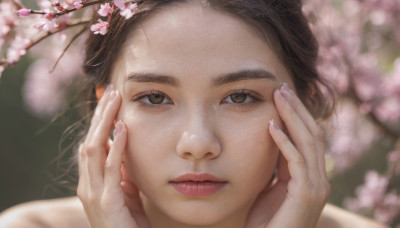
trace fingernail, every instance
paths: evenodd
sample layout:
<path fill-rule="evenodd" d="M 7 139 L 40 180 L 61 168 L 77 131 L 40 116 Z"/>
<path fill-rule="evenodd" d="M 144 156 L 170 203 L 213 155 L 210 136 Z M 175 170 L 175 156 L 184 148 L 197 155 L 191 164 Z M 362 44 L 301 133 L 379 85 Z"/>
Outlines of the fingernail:
<path fill-rule="evenodd" d="M 281 95 L 284 99 L 285 100 L 287 101 L 291 95 L 291 92 L 287 84 L 288 83 L 283 83 L 283 84 L 280 89 L 280 93 Z"/>
<path fill-rule="evenodd" d="M 122 121 L 120 119 L 115 126 L 114 133 L 114 137 L 115 137 L 120 134 L 123 128 L 123 124 L 124 125 Z"/>
<path fill-rule="evenodd" d="M 113 85 L 111 84 L 109 84 L 106 89 L 104 93 L 105 94 L 106 94 L 110 93 L 113 89 Z"/>
<path fill-rule="evenodd" d="M 274 122 L 272 118 L 269 122 L 270 126 L 273 126 L 275 129 L 280 130 L 280 129 Z"/>
<path fill-rule="evenodd" d="M 110 94 L 110 100 L 113 101 L 114 101 L 115 96 L 116 98 L 117 93 L 117 91 L 113 90 L 112 90 Z"/>

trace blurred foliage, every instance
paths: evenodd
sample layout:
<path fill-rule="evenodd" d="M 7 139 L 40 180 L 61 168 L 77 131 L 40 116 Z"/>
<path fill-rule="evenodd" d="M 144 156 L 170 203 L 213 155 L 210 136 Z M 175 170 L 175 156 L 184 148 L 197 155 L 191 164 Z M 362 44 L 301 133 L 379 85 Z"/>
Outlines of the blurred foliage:
<path fill-rule="evenodd" d="M 55 120 L 45 119 L 41 119 L 31 114 L 24 104 L 21 92 L 26 68 L 30 61 L 25 58 L 13 68 L 6 70 L 0 81 L 0 196 L 0 211 L 15 204 L 31 200 L 44 199 L 58 197 L 75 194 L 75 192 L 67 189 L 74 184 L 65 183 L 65 179 L 56 180 L 57 178 L 64 174 L 66 168 L 70 162 L 71 152 L 69 150 L 61 160 L 56 159 L 62 151 L 59 146 L 65 147 L 71 140 L 65 140 L 64 145 L 59 145 L 61 136 L 65 129 L 73 123 L 77 118 L 74 109 L 68 110 L 65 114 Z"/>

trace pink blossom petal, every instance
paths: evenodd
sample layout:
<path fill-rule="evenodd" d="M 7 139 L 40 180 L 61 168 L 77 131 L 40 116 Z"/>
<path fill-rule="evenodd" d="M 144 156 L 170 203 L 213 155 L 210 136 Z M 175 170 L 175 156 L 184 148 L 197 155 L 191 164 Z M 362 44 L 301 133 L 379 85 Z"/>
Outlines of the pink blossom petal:
<path fill-rule="evenodd" d="M 131 3 L 125 10 L 121 11 L 121 13 L 120 14 L 127 19 L 131 18 L 136 12 L 137 7 L 137 3 Z"/>
<path fill-rule="evenodd" d="M 7 62 L 12 63 L 18 62 L 22 56 L 26 54 L 26 50 L 27 46 L 32 42 L 29 39 L 20 37 L 21 36 L 17 36 L 7 51 Z"/>
<path fill-rule="evenodd" d="M 75 8 L 78 9 L 82 9 L 83 8 L 83 4 L 79 2 L 75 2 L 74 5 Z"/>
<path fill-rule="evenodd" d="M 98 14 L 104 17 L 105 17 L 112 14 L 114 10 L 113 9 L 110 5 L 109 3 L 105 3 L 107 4 L 102 4 L 99 10 L 98 9 Z"/>
<path fill-rule="evenodd" d="M 99 23 L 91 25 L 90 29 L 95 33 L 93 34 L 98 34 L 105 35 L 107 33 L 108 29 L 109 23 L 101 20 L 102 19 L 98 19 L 98 21 Z"/>
<path fill-rule="evenodd" d="M 114 3 L 121 11 L 126 9 L 125 2 L 127 1 L 123 0 L 113 0 Z"/>

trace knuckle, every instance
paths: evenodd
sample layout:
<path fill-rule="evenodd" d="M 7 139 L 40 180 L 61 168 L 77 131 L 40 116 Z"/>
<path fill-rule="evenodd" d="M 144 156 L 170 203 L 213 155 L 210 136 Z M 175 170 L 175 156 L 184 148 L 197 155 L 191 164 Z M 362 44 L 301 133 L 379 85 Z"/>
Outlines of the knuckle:
<path fill-rule="evenodd" d="M 77 189 L 77 194 L 78 198 L 82 200 L 84 197 L 83 198 L 84 193 L 81 185 L 79 183 Z"/>
<path fill-rule="evenodd" d="M 82 185 L 79 185 L 77 189 L 77 195 L 80 200 L 84 205 L 88 204 L 88 198 L 87 194 L 88 196 L 87 192 Z"/>
<path fill-rule="evenodd" d="M 297 153 L 293 158 L 293 162 L 294 162 L 299 165 L 305 165 L 305 158 L 299 153 Z"/>
<path fill-rule="evenodd" d="M 79 155 L 79 156 L 82 160 L 86 155 L 85 150 L 86 152 L 86 146 L 85 144 L 81 144 L 79 147 L 78 151 Z"/>
<path fill-rule="evenodd" d="M 88 195 L 87 200 L 88 203 L 93 205 L 97 203 L 99 197 L 98 194 L 94 192 L 90 192 Z"/>
<path fill-rule="evenodd" d="M 110 175 L 114 173 L 116 171 L 111 162 L 108 158 L 105 163 L 104 168 L 105 175 Z"/>
<path fill-rule="evenodd" d="M 87 146 L 84 152 L 89 157 L 94 155 L 100 151 L 101 149 L 101 147 L 93 144 L 88 146 Z"/>
<path fill-rule="evenodd" d="M 316 200 L 318 200 L 318 202 L 326 202 L 330 194 L 330 184 L 324 181 L 319 187 L 315 189 L 316 193 Z"/>
<path fill-rule="evenodd" d="M 312 138 L 307 138 L 304 143 L 305 143 L 305 146 L 309 149 L 315 149 L 315 145 L 316 147 L 314 140 L 310 139 Z"/>

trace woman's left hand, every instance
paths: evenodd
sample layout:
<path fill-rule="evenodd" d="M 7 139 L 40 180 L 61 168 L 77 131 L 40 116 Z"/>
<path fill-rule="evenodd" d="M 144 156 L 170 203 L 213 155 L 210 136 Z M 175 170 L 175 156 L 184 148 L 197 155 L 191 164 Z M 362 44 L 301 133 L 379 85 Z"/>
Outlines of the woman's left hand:
<path fill-rule="evenodd" d="M 308 228 L 315 227 L 328 198 L 330 191 L 330 185 L 325 171 L 324 144 L 324 136 L 323 132 L 298 97 L 285 84 L 281 89 L 277 89 L 274 94 L 274 99 L 278 112 L 284 123 L 285 128 L 289 134 L 288 135 L 272 121 L 270 123 L 269 132 L 277 145 L 281 152 L 279 158 L 277 174 L 277 182 L 271 187 L 260 193 L 253 206 L 248 216 L 246 228 L 267 228 L 285 227 Z"/>

